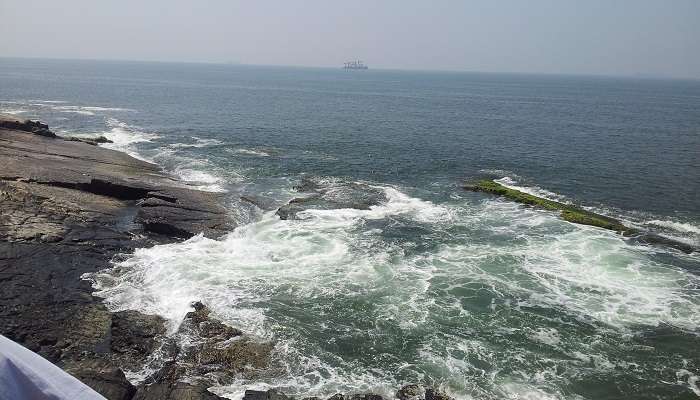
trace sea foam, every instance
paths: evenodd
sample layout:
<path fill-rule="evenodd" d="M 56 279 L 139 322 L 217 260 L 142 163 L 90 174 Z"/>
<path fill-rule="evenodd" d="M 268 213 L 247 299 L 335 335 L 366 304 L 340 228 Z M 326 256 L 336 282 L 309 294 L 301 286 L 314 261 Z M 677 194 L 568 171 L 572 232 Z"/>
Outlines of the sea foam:
<path fill-rule="evenodd" d="M 381 186 L 388 201 L 366 209 L 302 210 L 300 220 L 281 220 L 272 212 L 216 241 L 198 236 L 184 242 L 140 249 L 112 269 L 88 276 L 111 310 L 134 309 L 166 317 L 173 333 L 195 300 L 205 301 L 217 316 L 251 334 L 276 341 L 275 356 L 287 372 L 282 376 L 254 381 L 242 380 L 214 391 L 237 397 L 242 389 L 276 387 L 293 394 L 301 387 L 310 389 L 302 394 L 328 395 L 337 392 L 372 390 L 390 394 L 398 385 L 423 380 L 422 371 L 430 370 L 433 379 L 441 379 L 462 399 L 469 392 L 503 398 L 565 398 L 556 388 L 584 363 L 594 362 L 598 371 L 624 364 L 599 354 L 601 346 L 618 346 L 616 340 L 593 347 L 559 320 L 544 320 L 558 328 L 534 325 L 521 334 L 518 329 L 498 331 L 489 327 L 510 327 L 508 316 L 544 309 L 620 334 L 642 326 L 670 325 L 691 332 L 699 328 L 700 302 L 687 290 L 700 284 L 696 276 L 653 260 L 643 247 L 630 246 L 614 233 L 564 223 L 549 213 L 494 199 L 475 204 L 460 198 L 457 203 L 440 205 L 408 195 L 397 187 Z M 431 226 L 441 245 L 424 251 L 410 251 L 412 247 L 386 240 L 387 232 L 407 224 L 414 226 Z M 519 347 L 505 351 L 494 341 L 518 337 L 570 353 L 570 359 L 532 365 L 533 350 Z M 386 351 L 387 363 L 380 369 L 368 359 L 356 358 L 328 347 L 328 342 L 354 346 L 356 353 Z M 422 338 L 421 347 L 385 347 L 394 340 L 415 335 Z M 518 370 L 518 380 L 492 372 L 501 369 Z"/>

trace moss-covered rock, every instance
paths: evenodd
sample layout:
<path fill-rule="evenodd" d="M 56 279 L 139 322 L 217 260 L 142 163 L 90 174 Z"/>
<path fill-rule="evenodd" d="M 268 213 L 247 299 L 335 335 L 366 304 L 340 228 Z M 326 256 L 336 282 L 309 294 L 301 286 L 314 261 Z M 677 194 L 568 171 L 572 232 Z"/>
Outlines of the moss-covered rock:
<path fill-rule="evenodd" d="M 550 200 L 539 197 L 510 188 L 504 186 L 496 182 L 489 180 L 481 180 L 471 185 L 465 185 L 464 188 L 468 190 L 484 192 L 501 196 L 517 202 L 534 206 L 553 211 L 559 211 L 562 218 L 567 221 L 574 223 L 599 227 L 615 231 L 627 235 L 634 234 L 638 231 L 624 225 L 618 220 L 585 210 L 579 207 Z"/>
<path fill-rule="evenodd" d="M 674 248 L 688 254 L 698 250 L 694 246 L 650 232 L 644 232 L 634 228 L 626 226 L 618 220 L 585 210 L 579 207 L 546 199 L 506 187 L 492 180 L 480 180 L 475 183 L 462 185 L 464 189 L 473 191 L 489 193 L 507 198 L 514 201 L 553 211 L 559 211 L 562 219 L 573 223 L 594 226 L 618 232 L 641 244 L 661 245 Z"/>

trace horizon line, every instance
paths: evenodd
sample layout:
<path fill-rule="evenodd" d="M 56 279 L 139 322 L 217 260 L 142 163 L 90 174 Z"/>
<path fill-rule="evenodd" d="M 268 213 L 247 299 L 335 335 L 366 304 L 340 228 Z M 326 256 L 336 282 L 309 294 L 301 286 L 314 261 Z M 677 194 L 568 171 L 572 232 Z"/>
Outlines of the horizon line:
<path fill-rule="evenodd" d="M 534 72 L 512 71 L 486 71 L 462 69 L 434 69 L 412 68 L 372 67 L 368 69 L 373 71 L 418 72 L 480 74 L 507 75 L 542 76 L 583 77 L 629 79 L 646 80 L 700 81 L 700 77 L 664 75 L 660 74 L 629 74 L 570 72 Z M 260 64 L 231 61 L 161 60 L 106 58 L 82 58 L 60 57 L 26 56 L 10 56 L 0 55 L 0 59 L 36 60 L 59 61 L 75 61 L 145 63 L 215 65 L 251 67 L 264 67 L 297 68 L 343 70 L 342 63 L 338 67 L 313 65 L 285 64 Z"/>

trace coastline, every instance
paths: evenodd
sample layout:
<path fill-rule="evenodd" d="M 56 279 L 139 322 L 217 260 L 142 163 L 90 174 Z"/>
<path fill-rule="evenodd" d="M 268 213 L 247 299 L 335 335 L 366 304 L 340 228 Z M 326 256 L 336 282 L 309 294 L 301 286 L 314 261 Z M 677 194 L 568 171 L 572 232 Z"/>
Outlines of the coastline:
<path fill-rule="evenodd" d="M 206 299 L 195 302 L 175 332 L 168 332 L 165 318 L 132 310 L 110 311 L 101 298 L 92 295 L 94 289 L 85 276 L 109 268 L 112 262 L 140 248 L 178 242 L 199 234 L 218 239 L 236 226 L 222 204 L 219 194 L 192 189 L 167 174 L 158 166 L 135 158 L 125 153 L 96 146 L 100 141 L 59 137 L 43 123 L 0 115 L 0 163 L 5 166 L 0 173 L 0 278 L 4 292 L 0 302 L 0 333 L 57 365 L 110 400 L 146 400 L 155 399 L 210 400 L 223 399 L 207 389 L 242 376 L 253 379 L 260 374 L 274 374 L 278 367 L 272 357 L 274 343 L 261 341 L 219 321 L 204 303 Z M 399 389 L 394 397 L 404 400 L 452 400 L 450 396 L 435 388 L 411 384 Z M 243 400 L 283 400 L 294 399 L 274 390 L 245 390 Z M 331 400 L 383 400 L 381 395 L 365 393 L 352 395 L 334 394 Z M 276 212 L 283 218 L 294 217 L 288 205 Z M 141 374 L 134 383 L 134 371 Z"/>
<path fill-rule="evenodd" d="M 178 358 L 206 352 L 210 358 L 216 358 L 231 348 L 215 349 L 215 345 L 243 333 L 208 316 L 208 310 L 200 303 L 181 325 L 198 336 L 203 341 L 199 348 L 183 349 L 165 336 L 165 319 L 132 311 L 109 312 L 102 299 L 92 295 L 94 288 L 80 276 L 108 268 L 112 259 L 137 248 L 178 241 L 201 233 L 209 237 L 219 237 L 232 229 L 234 224 L 216 194 L 191 189 L 162 172 L 161 168 L 116 151 L 99 147 L 92 143 L 57 137 L 44 124 L 2 115 L 0 119 L 0 199 L 2 203 L 0 231 L 0 281 L 4 290 L 0 304 L 0 333 L 35 352 L 67 371 L 109 399 L 219 399 L 207 390 L 213 381 L 185 379 L 186 372 L 173 369 Z M 125 372 L 155 359 L 156 352 L 167 353 L 154 368 L 155 372 L 135 387 L 127 380 Z M 245 340 L 235 350 L 246 351 L 250 359 L 265 358 L 260 345 Z"/>

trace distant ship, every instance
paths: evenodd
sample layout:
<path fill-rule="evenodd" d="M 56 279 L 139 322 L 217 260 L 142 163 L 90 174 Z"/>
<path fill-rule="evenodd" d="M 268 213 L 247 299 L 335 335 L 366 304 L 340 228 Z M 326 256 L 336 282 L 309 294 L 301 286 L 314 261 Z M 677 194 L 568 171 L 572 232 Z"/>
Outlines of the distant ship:
<path fill-rule="evenodd" d="M 359 61 L 353 61 L 345 62 L 344 65 L 344 69 L 349 70 L 367 70 L 368 68 L 363 62 L 358 60 Z"/>

